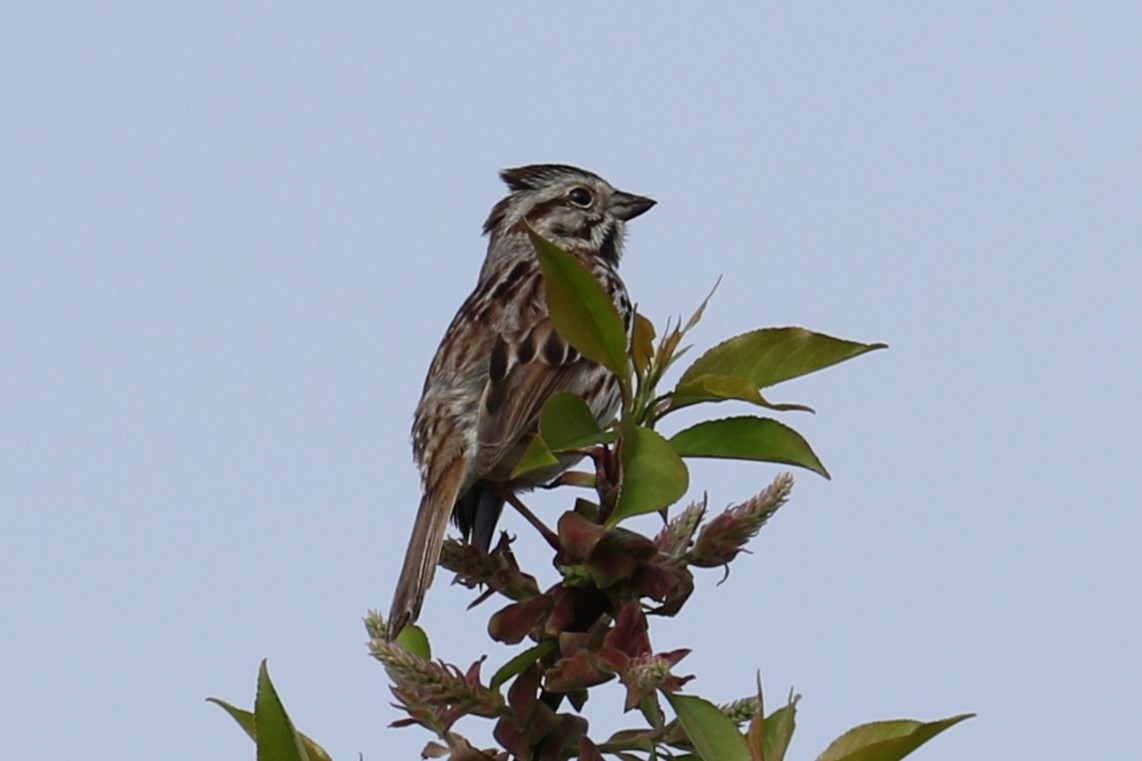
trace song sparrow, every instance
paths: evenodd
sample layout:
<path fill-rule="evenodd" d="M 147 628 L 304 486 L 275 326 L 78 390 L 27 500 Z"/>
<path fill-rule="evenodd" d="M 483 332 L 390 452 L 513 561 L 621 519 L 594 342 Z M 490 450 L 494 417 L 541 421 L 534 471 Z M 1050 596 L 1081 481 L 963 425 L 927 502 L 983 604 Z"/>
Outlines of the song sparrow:
<path fill-rule="evenodd" d="M 553 392 L 570 391 L 583 397 L 601 424 L 613 417 L 620 402 L 619 384 L 611 372 L 580 356 L 555 330 L 547 311 L 542 272 L 525 224 L 587 265 L 612 297 L 629 331 L 633 312 L 626 288 L 616 272 L 622 252 L 625 223 L 652 208 L 654 200 L 617 190 L 596 174 L 567 165 L 534 165 L 502 171 L 501 176 L 512 192 L 494 206 L 482 230 L 490 237 L 486 256 L 474 291 L 461 306 L 445 334 L 428 371 L 412 430 L 414 455 L 420 470 L 423 493 L 389 616 L 390 637 L 417 619 L 437 564 L 450 516 L 465 538 L 488 550 L 503 506 L 505 490 L 527 489 L 550 481 L 574 462 L 569 459 L 550 469 L 511 481 L 509 475 L 536 431 L 539 411 Z"/>

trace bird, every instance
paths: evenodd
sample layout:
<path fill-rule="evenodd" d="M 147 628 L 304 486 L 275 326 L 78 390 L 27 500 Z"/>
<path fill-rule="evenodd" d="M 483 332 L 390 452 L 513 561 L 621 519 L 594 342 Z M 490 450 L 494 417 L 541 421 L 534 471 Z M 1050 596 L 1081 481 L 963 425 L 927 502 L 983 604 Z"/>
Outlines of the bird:
<path fill-rule="evenodd" d="M 571 392 L 583 398 L 601 426 L 611 422 L 621 402 L 620 384 L 613 372 L 582 356 L 557 332 L 547 309 L 543 274 L 528 228 L 568 252 L 589 269 L 612 298 L 629 336 L 634 312 L 625 284 L 618 275 L 627 223 L 655 206 L 656 200 L 617 189 L 594 172 L 563 164 L 535 164 L 501 171 L 510 193 L 494 205 L 483 227 L 489 245 L 474 288 L 451 321 L 429 367 L 412 426 L 413 455 L 421 476 L 422 494 L 387 621 L 390 639 L 418 619 L 427 589 L 432 581 L 451 518 L 463 538 L 488 551 L 507 494 L 550 483 L 578 458 L 561 458 L 559 465 L 511 478 L 511 473 L 537 431 L 539 414 L 546 400 L 558 392 Z"/>

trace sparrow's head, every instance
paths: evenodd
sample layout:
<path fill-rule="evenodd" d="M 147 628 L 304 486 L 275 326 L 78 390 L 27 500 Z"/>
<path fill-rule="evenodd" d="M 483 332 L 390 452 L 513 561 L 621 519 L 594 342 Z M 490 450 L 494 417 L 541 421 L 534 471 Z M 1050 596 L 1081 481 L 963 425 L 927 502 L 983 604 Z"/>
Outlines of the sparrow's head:
<path fill-rule="evenodd" d="M 592 254 L 616 264 L 621 257 L 625 223 L 649 210 L 657 202 L 648 198 L 617 190 L 605 180 L 592 172 L 567 165 L 543 164 L 504 170 L 500 175 L 512 192 L 495 206 L 484 226 L 484 232 L 492 236 L 491 247 L 495 245 L 496 239 L 526 222 L 540 235 L 566 250 Z"/>

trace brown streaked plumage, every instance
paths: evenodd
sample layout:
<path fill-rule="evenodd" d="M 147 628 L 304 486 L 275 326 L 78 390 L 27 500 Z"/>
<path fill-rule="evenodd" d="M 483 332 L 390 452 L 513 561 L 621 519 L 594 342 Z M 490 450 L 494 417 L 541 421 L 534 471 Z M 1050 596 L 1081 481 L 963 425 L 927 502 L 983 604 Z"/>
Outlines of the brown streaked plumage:
<path fill-rule="evenodd" d="M 569 459 L 552 468 L 511 481 L 509 475 L 536 429 L 539 411 L 550 394 L 565 390 L 581 395 L 602 424 L 617 411 L 620 397 L 617 379 L 608 371 L 578 354 L 556 331 L 547 313 L 542 274 L 524 223 L 585 263 L 612 297 L 629 330 L 634 311 L 618 271 L 625 223 L 653 207 L 654 200 L 616 190 L 596 174 L 567 165 L 532 165 L 500 173 L 512 192 L 494 206 L 483 228 L 490 239 L 476 287 L 461 306 L 445 334 L 428 371 L 412 430 L 414 455 L 421 474 L 423 493 L 389 615 L 390 637 L 417 619 L 437 564 L 450 516 L 465 538 L 488 550 L 504 502 L 501 492 L 531 488 L 550 481 L 574 462 Z"/>

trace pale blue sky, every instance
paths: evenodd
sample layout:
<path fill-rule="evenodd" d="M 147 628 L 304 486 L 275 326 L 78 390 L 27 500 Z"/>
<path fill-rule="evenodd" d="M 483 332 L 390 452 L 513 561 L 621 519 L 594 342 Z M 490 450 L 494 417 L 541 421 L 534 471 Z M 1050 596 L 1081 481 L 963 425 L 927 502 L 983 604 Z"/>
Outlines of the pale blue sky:
<path fill-rule="evenodd" d="M 633 296 L 655 321 L 692 309 L 720 273 L 725 279 L 694 339 L 700 347 L 754 326 L 795 324 L 893 347 L 774 391 L 773 399 L 811 403 L 819 414 L 786 419 L 811 439 L 835 479 L 799 473 L 794 497 L 722 587 L 706 572 L 684 618 L 656 624 L 656 648 L 693 647 L 680 672 L 700 674 L 693 691 L 721 701 L 747 694 L 760 667 L 774 704 L 793 686 L 804 695 L 791 759 L 811 759 L 842 729 L 875 718 L 980 713 L 915 756 L 922 759 L 1120 757 L 1134 749 L 1142 678 L 1139 347 L 1142 222 L 1142 11 L 1136 3 L 799 3 L 670 8 L 660 4 L 440 4 L 30 3 L 9 3 L 0 33 L 0 581 L 4 747 L 11 758 L 251 758 L 252 746 L 206 695 L 248 704 L 264 656 L 297 723 L 341 759 L 416 758 L 428 734 L 384 728 L 394 718 L 382 669 L 366 657 L 360 616 L 387 603 L 419 494 L 406 434 L 427 363 L 484 255 L 478 226 L 501 193 L 499 168 L 544 160 L 580 164 L 660 204 L 632 225 L 624 272 Z M 423 619 L 440 655 L 465 664 L 490 648 L 482 632 L 490 607 L 465 614 L 466 591 L 434 587 Z M 692 480 L 719 507 L 763 487 L 777 468 L 700 463 Z M 594 706 L 600 728 L 622 698 L 617 688 Z M 532 535 L 523 537 L 523 561 L 542 570 Z M 554 516 L 563 497 L 544 494 L 535 507 Z"/>

